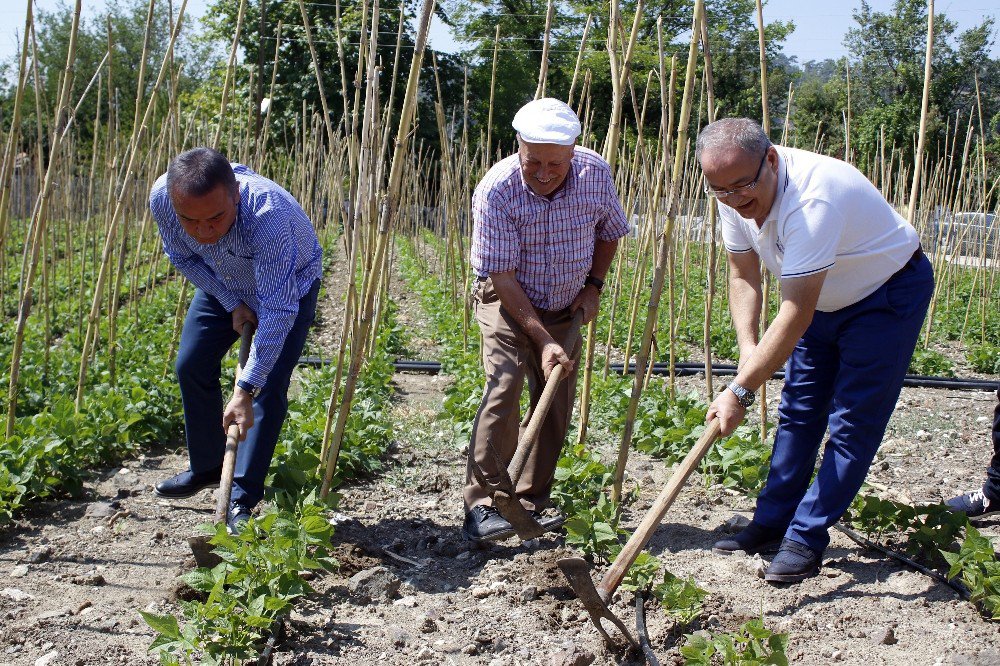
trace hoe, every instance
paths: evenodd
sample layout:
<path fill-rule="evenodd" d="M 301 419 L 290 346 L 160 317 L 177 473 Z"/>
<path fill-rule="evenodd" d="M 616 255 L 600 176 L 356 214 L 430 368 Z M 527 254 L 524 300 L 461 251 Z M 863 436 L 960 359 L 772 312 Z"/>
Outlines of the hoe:
<path fill-rule="evenodd" d="M 239 438 L 239 426 L 235 423 L 228 426 L 222 472 L 213 523 L 217 525 L 226 521 L 231 495 Z M 214 567 L 221 562 L 221 558 L 216 555 L 210 542 L 212 535 L 196 535 L 188 538 L 188 543 L 198 566 L 208 568 Z M 248 360 L 252 339 L 252 324 L 248 321 L 243 325 L 240 343 L 239 358 L 235 381 L 237 381 Z"/>
<path fill-rule="evenodd" d="M 522 422 L 520 441 L 509 466 L 505 465 L 493 447 L 492 442 L 488 442 L 488 450 L 497 471 L 497 480 L 490 482 L 485 471 L 479 464 L 473 464 L 473 473 L 480 484 L 488 490 L 499 513 L 510 522 L 519 538 L 525 540 L 537 538 L 557 525 L 551 521 L 541 525 L 521 504 L 516 495 L 516 487 L 537 440 L 540 428 L 550 408 L 555 391 L 564 376 L 564 368 L 557 364 L 550 373 L 542 393 L 536 405 L 526 416 L 527 426 Z M 583 317 L 582 309 L 578 309 L 573 318 L 564 348 L 571 351 L 575 346 Z"/>
<path fill-rule="evenodd" d="M 638 644 L 624 624 L 610 609 L 607 603 L 619 586 L 628 570 L 650 539 L 679 493 L 687 479 L 721 433 L 719 419 L 714 419 L 671 477 L 633 535 L 626 544 L 596 587 L 591 579 L 588 564 L 581 557 L 562 558 L 557 562 L 579 599 L 583 602 L 592 621 L 607 643 L 613 647 L 614 642 L 602 624 L 601 619 L 607 619 L 619 629 L 633 647 L 638 648 Z"/>

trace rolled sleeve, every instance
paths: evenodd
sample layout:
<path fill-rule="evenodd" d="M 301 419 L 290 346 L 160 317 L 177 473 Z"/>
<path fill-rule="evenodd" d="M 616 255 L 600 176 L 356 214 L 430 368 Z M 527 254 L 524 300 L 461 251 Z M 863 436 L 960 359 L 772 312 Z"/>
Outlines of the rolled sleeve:
<path fill-rule="evenodd" d="M 617 240 L 625 236 L 630 231 L 630 225 L 614 184 L 609 171 L 606 192 L 607 203 L 604 217 L 596 224 L 595 235 L 598 240 L 608 242 Z"/>

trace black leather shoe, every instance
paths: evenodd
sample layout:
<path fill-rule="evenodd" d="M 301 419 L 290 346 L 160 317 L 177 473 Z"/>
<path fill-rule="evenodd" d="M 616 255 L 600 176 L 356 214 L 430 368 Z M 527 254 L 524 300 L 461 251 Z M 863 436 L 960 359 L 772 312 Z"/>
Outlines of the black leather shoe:
<path fill-rule="evenodd" d="M 818 553 L 809 547 L 791 539 L 784 539 L 777 554 L 765 571 L 764 576 L 765 581 L 781 583 L 796 583 L 817 574 L 821 565 L 822 553 Z"/>
<path fill-rule="evenodd" d="M 246 507 L 238 502 L 231 502 L 227 516 L 227 529 L 231 535 L 235 535 L 241 532 L 243 528 L 252 516 L 252 509 Z"/>
<path fill-rule="evenodd" d="M 487 540 L 501 540 L 509 538 L 515 534 L 513 526 L 499 514 L 498 510 L 492 506 L 476 505 L 467 512 L 462 530 L 465 537 L 471 541 L 476 542 Z"/>
<path fill-rule="evenodd" d="M 160 482 L 154 487 L 155 495 L 171 499 L 181 499 L 191 497 L 203 489 L 208 488 L 218 488 L 221 476 L 221 466 L 217 469 L 196 474 L 189 470 L 180 473 L 170 478 Z"/>
<path fill-rule="evenodd" d="M 781 542 L 785 529 L 766 527 L 752 520 L 749 525 L 737 534 L 719 541 L 714 544 L 712 552 L 721 555 L 730 555 L 737 551 L 743 551 L 749 554 L 756 554 L 778 546 Z"/>

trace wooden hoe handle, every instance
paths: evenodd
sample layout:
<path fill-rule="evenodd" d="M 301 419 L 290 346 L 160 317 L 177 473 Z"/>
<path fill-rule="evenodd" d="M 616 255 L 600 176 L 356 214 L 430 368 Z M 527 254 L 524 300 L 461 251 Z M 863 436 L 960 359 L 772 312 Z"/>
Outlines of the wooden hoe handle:
<path fill-rule="evenodd" d="M 618 587 L 627 572 L 660 524 L 669 508 L 675 500 L 687 479 L 720 435 L 721 425 L 719 419 L 713 419 L 708 425 L 704 433 L 677 468 L 638 527 L 603 577 L 597 589 L 600 595 L 606 602 Z"/>
<path fill-rule="evenodd" d="M 226 521 L 231 498 L 237 451 L 239 442 L 239 424 L 233 423 L 228 427 L 225 448 L 219 494 L 214 517 L 214 522 L 218 524 Z M 253 334 L 253 328 L 251 322 L 245 322 L 242 329 L 239 354 L 239 358 L 234 385 L 239 379 L 243 369 L 248 360 Z"/>
<path fill-rule="evenodd" d="M 542 424 L 551 406 L 556 391 L 563 378 L 565 371 L 561 364 L 557 364 L 550 373 L 546 381 L 542 394 L 531 413 L 531 417 L 520 440 L 515 454 L 508 468 L 510 477 L 515 483 L 519 480 L 538 435 Z M 563 348 L 569 354 L 574 346 L 579 335 L 583 317 L 583 311 L 580 307 L 574 314 Z"/>

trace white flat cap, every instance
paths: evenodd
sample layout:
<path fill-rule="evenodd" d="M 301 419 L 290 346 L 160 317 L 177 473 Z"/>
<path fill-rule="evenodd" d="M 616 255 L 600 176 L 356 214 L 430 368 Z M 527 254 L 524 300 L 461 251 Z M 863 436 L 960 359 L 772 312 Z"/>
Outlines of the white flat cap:
<path fill-rule="evenodd" d="M 570 106 L 555 98 L 542 98 L 528 103 L 518 110 L 511 124 L 525 142 L 532 143 L 545 143 L 569 146 L 574 144 L 581 131 L 580 120 Z"/>

